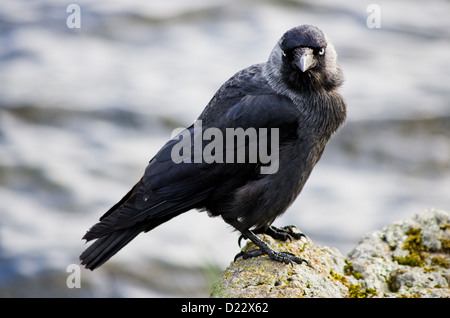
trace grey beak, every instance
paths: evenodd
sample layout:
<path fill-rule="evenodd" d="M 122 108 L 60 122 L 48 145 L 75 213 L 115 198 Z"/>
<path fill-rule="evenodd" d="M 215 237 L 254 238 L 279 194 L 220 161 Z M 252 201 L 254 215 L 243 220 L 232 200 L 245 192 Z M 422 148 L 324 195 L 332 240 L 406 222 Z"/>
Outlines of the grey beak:
<path fill-rule="evenodd" d="M 313 54 L 313 50 L 309 48 L 300 48 L 296 53 L 296 55 L 298 59 L 296 63 L 296 64 L 302 72 L 304 72 L 315 66 L 315 59 Z"/>
<path fill-rule="evenodd" d="M 313 62 L 313 57 L 310 55 L 305 55 L 300 58 L 299 63 L 300 70 L 303 72 L 307 71 L 312 66 Z"/>

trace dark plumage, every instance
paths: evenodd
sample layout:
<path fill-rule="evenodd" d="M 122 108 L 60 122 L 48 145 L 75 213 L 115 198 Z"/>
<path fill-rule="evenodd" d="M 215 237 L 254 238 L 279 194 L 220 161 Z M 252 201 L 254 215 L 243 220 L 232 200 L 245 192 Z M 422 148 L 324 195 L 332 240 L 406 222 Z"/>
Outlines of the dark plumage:
<path fill-rule="evenodd" d="M 266 233 L 278 239 L 299 238 L 290 228 L 277 229 L 271 225 L 275 218 L 283 213 L 300 193 L 314 166 L 320 158 L 330 137 L 344 122 L 346 114 L 346 103 L 337 91 L 343 80 L 342 73 L 336 61 L 336 53 L 333 46 L 317 27 L 304 25 L 288 30 L 277 43 L 267 62 L 251 66 L 239 72 L 222 85 L 199 117 L 203 130 L 214 127 L 225 133 L 226 128 L 277 128 L 279 132 L 279 153 L 278 172 L 270 174 L 262 174 L 260 169 L 265 165 L 260 161 L 240 163 L 174 162 L 171 155 L 175 145 L 179 142 L 178 137 L 168 141 L 149 163 L 141 180 L 89 230 L 83 238 L 88 241 L 98 239 L 79 256 L 83 265 L 92 270 L 101 265 L 141 232 L 146 232 L 182 213 L 194 208 L 206 210 L 212 216 L 220 216 L 229 224 L 242 233 L 243 237 L 251 240 L 261 249 L 250 252 L 242 252 L 237 256 L 250 257 L 267 254 L 274 260 L 286 263 L 296 262 L 300 263 L 304 260 L 289 253 L 275 252 L 254 233 Z M 245 150 L 263 146 L 248 140 L 245 144 Z M 185 133 L 194 131 L 194 124 Z"/>

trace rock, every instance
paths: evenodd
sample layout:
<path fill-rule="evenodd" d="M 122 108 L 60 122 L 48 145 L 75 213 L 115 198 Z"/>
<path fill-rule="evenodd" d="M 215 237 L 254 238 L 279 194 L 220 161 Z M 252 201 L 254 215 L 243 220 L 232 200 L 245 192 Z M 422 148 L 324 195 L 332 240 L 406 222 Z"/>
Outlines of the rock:
<path fill-rule="evenodd" d="M 450 297 L 450 213 L 436 210 L 432 210 L 385 227 L 381 230 L 366 234 L 355 249 L 350 252 L 346 258 L 335 248 L 318 246 L 306 237 L 292 242 L 277 241 L 266 235 L 259 236 L 277 251 L 288 251 L 307 259 L 309 264 L 286 265 L 273 261 L 266 256 L 262 256 L 245 260 L 241 257 L 230 264 L 212 290 L 211 297 L 388 297 Z M 255 244 L 249 243 L 242 250 L 248 250 L 256 248 Z"/>
<path fill-rule="evenodd" d="M 310 240 L 303 238 L 299 241 L 289 242 L 279 242 L 266 235 L 259 235 L 263 240 L 278 251 L 289 251 L 308 260 L 309 265 L 286 265 L 276 262 L 265 256 L 245 260 L 240 257 L 228 267 L 223 274 L 221 280 L 213 287 L 212 297 L 337 297 L 344 297 L 347 291 L 340 281 L 332 279 L 330 272 L 342 270 L 344 264 L 344 258 L 337 249 L 326 247 L 319 247 Z M 244 250 L 255 249 L 255 245 L 248 243 Z"/>
<path fill-rule="evenodd" d="M 380 231 L 373 232 L 366 235 L 355 249 L 350 252 L 347 257 L 348 262 L 352 264 L 354 273 L 360 274 L 364 279 L 360 281 L 362 288 L 375 289 L 381 297 L 450 297 L 450 213 L 436 210 L 430 210 L 420 215 L 386 226 Z"/>

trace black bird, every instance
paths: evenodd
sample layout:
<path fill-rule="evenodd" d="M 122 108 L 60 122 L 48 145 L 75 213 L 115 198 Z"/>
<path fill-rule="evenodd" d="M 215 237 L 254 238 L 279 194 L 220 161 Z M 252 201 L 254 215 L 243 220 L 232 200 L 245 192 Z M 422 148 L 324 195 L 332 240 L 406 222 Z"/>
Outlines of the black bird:
<path fill-rule="evenodd" d="M 306 261 L 288 252 L 276 252 L 258 237 L 256 233 L 265 233 L 275 238 L 284 240 L 301 237 L 289 228 L 277 228 L 271 225 L 293 202 L 301 191 L 313 168 L 320 158 L 330 137 L 346 120 L 346 103 L 337 90 L 343 81 L 342 71 L 337 62 L 335 49 L 321 30 L 311 25 L 303 25 L 288 30 L 276 44 L 267 62 L 251 66 L 237 73 L 223 84 L 198 118 L 203 132 L 212 127 L 225 134 L 227 128 L 257 129 L 266 128 L 269 136 L 273 128 L 278 129 L 278 143 L 273 147 L 265 145 L 272 152 L 278 155 L 275 173 L 261 173 L 267 163 L 259 160 L 241 163 L 225 161 L 207 162 L 203 160 L 173 160 L 174 150 L 184 137 L 194 139 L 196 126 L 192 125 L 182 135 L 167 142 L 149 163 L 142 178 L 121 200 L 104 214 L 100 219 L 82 238 L 88 241 L 98 239 L 80 255 L 81 264 L 92 270 L 103 264 L 141 232 L 147 232 L 178 215 L 191 209 L 206 210 L 210 216 L 221 216 L 223 220 L 257 245 L 260 249 L 236 255 L 246 258 L 266 254 L 273 260 L 285 263 Z M 243 145 L 247 155 L 252 148 L 264 146 L 259 138 L 256 142 L 248 137 Z M 183 159 L 192 159 L 196 150 L 193 142 L 191 147 Z M 211 154 L 220 155 L 221 148 L 217 148 Z M 200 150 L 205 149 L 204 140 Z"/>

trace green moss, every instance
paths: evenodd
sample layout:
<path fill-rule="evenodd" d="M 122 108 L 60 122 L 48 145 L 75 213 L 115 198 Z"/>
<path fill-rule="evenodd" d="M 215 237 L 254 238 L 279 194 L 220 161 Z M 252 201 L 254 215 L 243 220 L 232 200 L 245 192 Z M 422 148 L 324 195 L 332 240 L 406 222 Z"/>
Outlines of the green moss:
<path fill-rule="evenodd" d="M 387 286 L 388 284 L 388 289 L 392 292 L 398 292 L 401 286 L 401 284 L 398 279 L 398 277 L 404 273 L 406 272 L 404 271 L 399 269 L 391 273 L 391 274 L 386 280 Z"/>
<path fill-rule="evenodd" d="M 434 256 L 431 260 L 431 265 L 435 266 L 439 266 L 447 269 L 450 268 L 450 263 L 448 259 L 444 257 L 440 256 Z"/>
<path fill-rule="evenodd" d="M 359 284 L 350 284 L 349 289 L 349 298 L 369 298 L 373 297 L 377 295 L 377 293 L 375 289 L 371 289 L 367 288 L 363 290 L 361 289 L 361 285 Z"/>
<path fill-rule="evenodd" d="M 338 281 L 339 281 L 345 285 L 348 284 L 348 280 L 343 276 L 337 273 L 336 273 L 332 270 L 330 270 L 329 275 L 330 273 L 331 277 Z"/>
<path fill-rule="evenodd" d="M 398 297 L 401 298 L 422 298 L 421 294 L 417 292 L 415 292 L 409 295 L 402 294 Z"/>
<path fill-rule="evenodd" d="M 424 267 L 427 263 L 427 257 L 429 257 L 428 249 L 423 245 L 421 229 L 419 228 L 410 228 L 406 233 L 408 236 L 402 248 L 410 252 L 406 256 L 402 257 L 394 257 L 393 259 L 397 261 L 401 265 L 406 265 L 414 267 Z M 446 268 L 450 268 L 450 263 L 446 257 L 436 256 L 431 259 L 431 266 L 440 266 Z M 441 251 L 445 253 L 450 253 L 450 239 L 441 239 Z M 448 223 L 441 227 L 441 229 L 445 230 L 449 228 Z M 425 268 L 424 271 L 428 272 L 433 270 L 430 268 Z"/>
<path fill-rule="evenodd" d="M 359 280 L 364 279 L 364 277 L 361 273 L 353 272 L 352 274 L 355 279 Z"/>
<path fill-rule="evenodd" d="M 438 269 L 437 267 L 433 267 L 429 266 L 430 267 L 425 267 L 423 268 L 423 272 L 426 273 L 436 272 Z"/>
<path fill-rule="evenodd" d="M 422 237 L 421 228 L 410 228 L 406 233 L 408 236 L 402 248 L 409 251 L 409 254 L 403 257 L 393 257 L 393 259 L 397 261 L 400 265 L 406 265 L 414 267 L 423 267 L 426 263 L 426 258 L 428 255 L 428 253 L 425 253 L 426 249 L 423 244 Z"/>
<path fill-rule="evenodd" d="M 361 289 L 361 285 L 359 284 L 351 284 L 348 289 L 349 289 L 349 298 L 361 298 L 360 295 Z"/>
<path fill-rule="evenodd" d="M 349 298 L 367 298 L 376 296 L 377 294 L 376 290 L 367 288 L 363 290 L 361 284 L 351 284 L 346 277 L 345 277 L 330 270 L 330 273 L 331 277 L 340 282 L 345 286 L 348 288 L 349 294 Z"/>
<path fill-rule="evenodd" d="M 424 251 L 425 249 L 422 242 L 422 236 L 421 229 L 419 228 L 410 228 L 406 233 L 408 236 L 402 248 L 410 251 L 411 252 L 417 252 Z"/>
<path fill-rule="evenodd" d="M 346 265 L 344 267 L 344 271 L 345 275 L 352 275 L 355 279 L 359 280 L 364 278 L 364 277 L 361 273 L 355 272 L 353 265 L 346 259 L 345 261 Z"/>
<path fill-rule="evenodd" d="M 450 239 L 443 238 L 439 241 L 441 241 L 441 248 L 444 253 L 449 253 L 450 255 Z"/>
<path fill-rule="evenodd" d="M 403 257 L 394 257 L 394 261 L 395 260 L 401 265 L 405 265 L 413 267 L 422 267 L 426 264 L 425 260 L 425 256 L 423 254 L 415 253 L 411 253 Z"/>

